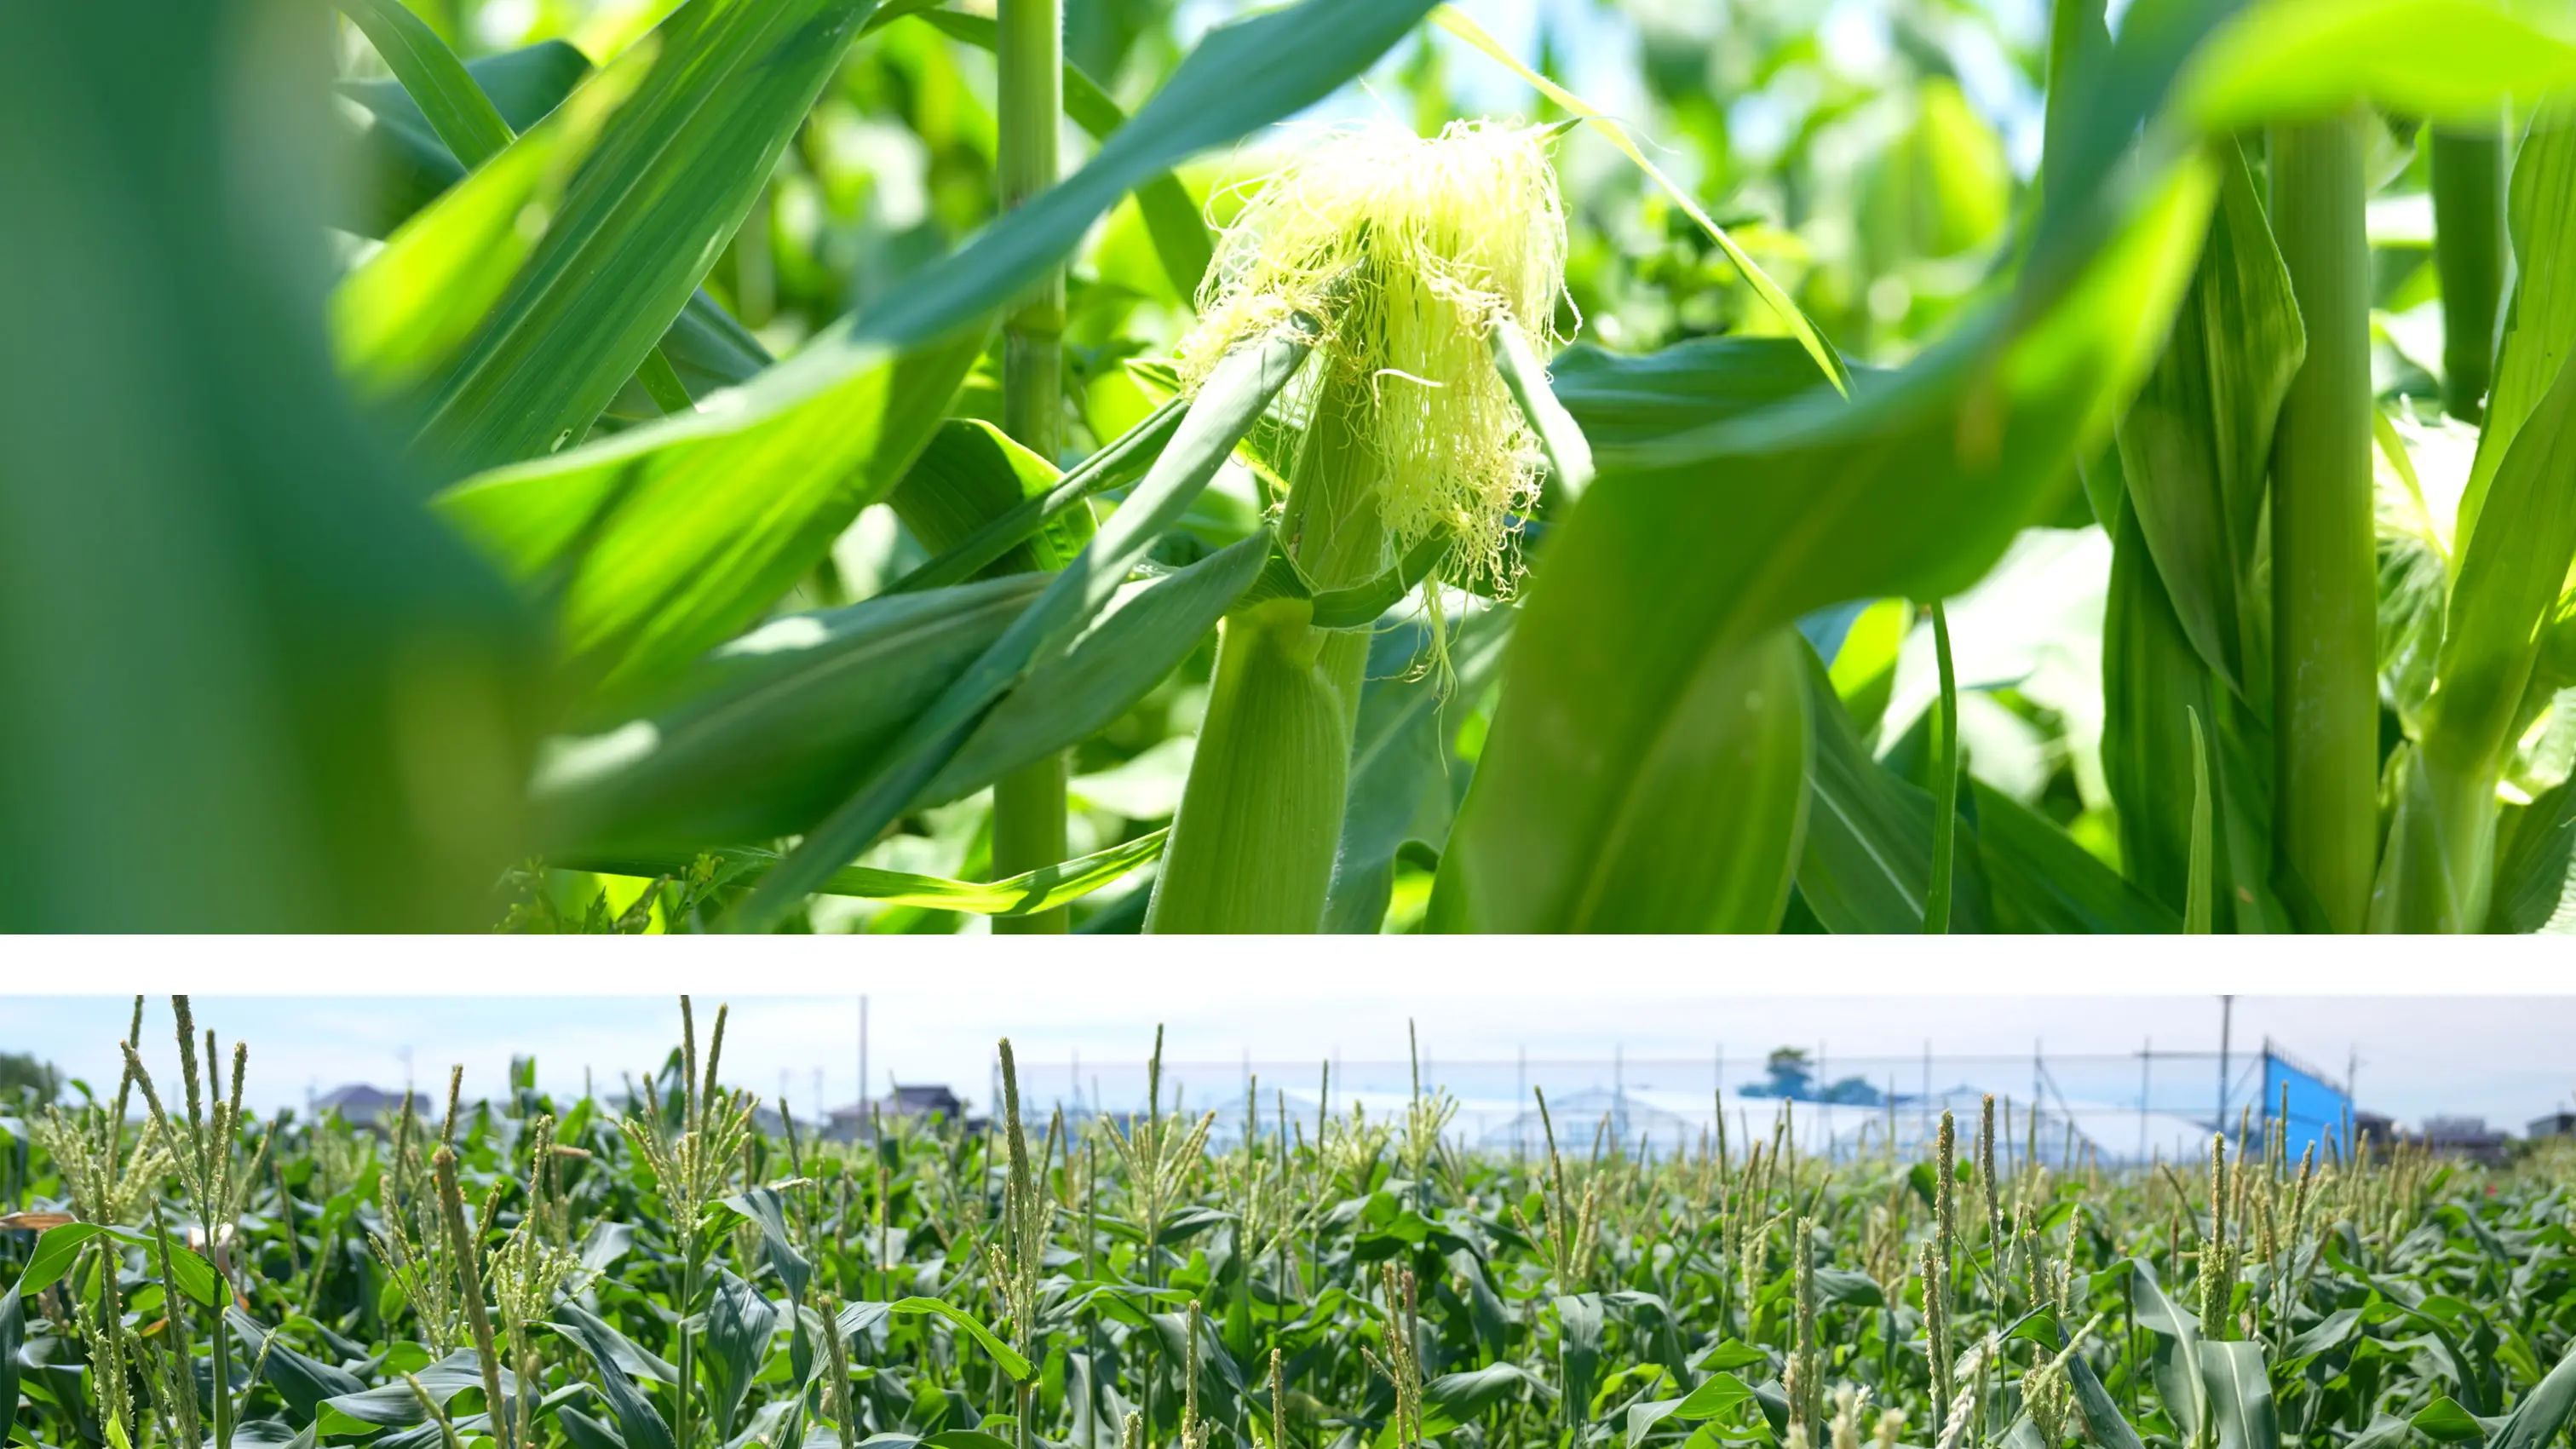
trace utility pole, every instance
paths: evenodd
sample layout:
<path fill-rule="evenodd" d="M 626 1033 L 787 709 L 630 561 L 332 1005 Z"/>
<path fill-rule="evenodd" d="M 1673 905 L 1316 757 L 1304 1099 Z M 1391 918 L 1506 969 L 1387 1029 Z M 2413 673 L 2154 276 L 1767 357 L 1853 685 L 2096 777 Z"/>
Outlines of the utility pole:
<path fill-rule="evenodd" d="M 2230 1039 L 2232 1027 L 2232 995 L 2222 995 L 2222 1026 L 2219 1059 L 2217 1108 L 2212 1131 L 2224 1132 L 2230 1073 Z"/>
<path fill-rule="evenodd" d="M 2148 1159 L 2149 1143 L 2148 1113 L 2150 1109 L 2151 1089 L 2152 1037 L 2144 1038 L 2141 1055 L 2141 1093 L 2139 1101 L 2139 1141 L 2137 1157 L 2141 1164 Z"/>
<path fill-rule="evenodd" d="M 1614 1071 L 1613 1094 L 1614 1135 L 1624 1144 L 1627 1126 L 1626 1104 L 1624 1093 L 1624 1044 L 1614 1043 Z"/>

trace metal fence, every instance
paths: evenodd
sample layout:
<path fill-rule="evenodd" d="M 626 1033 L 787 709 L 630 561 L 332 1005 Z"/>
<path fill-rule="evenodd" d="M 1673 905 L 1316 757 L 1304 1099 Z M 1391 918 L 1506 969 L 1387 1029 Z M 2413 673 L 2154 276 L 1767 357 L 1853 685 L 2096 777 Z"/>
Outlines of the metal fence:
<path fill-rule="evenodd" d="M 1445 1134 L 1459 1145 L 1518 1154 L 1539 1151 L 1551 1125 L 1561 1149 L 1576 1153 L 1613 1140 L 1630 1153 L 1696 1152 L 1722 1130 L 1736 1147 L 1757 1135 L 1767 1140 L 1784 1109 L 1802 1150 L 1844 1157 L 1883 1152 L 1926 1154 L 1944 1110 L 1956 1115 L 1963 1138 L 1972 1133 L 1987 1095 L 1996 1101 L 1999 1152 L 2014 1160 L 2135 1166 L 2205 1155 L 2211 1133 L 2279 1116 L 2287 1090 L 2290 1155 L 2316 1143 L 2321 1156 L 2349 1144 L 2352 1116 L 2350 1088 L 2268 1041 L 2249 1053 L 2142 1050 L 2120 1054 L 1829 1056 L 1822 1048 L 1757 1056 L 1558 1058 L 1376 1060 L 1165 1062 L 1161 1110 L 1216 1114 L 1215 1140 L 1235 1143 L 1246 1130 L 1316 1134 L 1320 1116 L 1400 1123 L 1418 1090 L 1455 1104 Z M 1147 1068 L 1141 1061 L 1021 1062 L 1024 1111 L 1122 1116 L 1147 1110 Z"/>

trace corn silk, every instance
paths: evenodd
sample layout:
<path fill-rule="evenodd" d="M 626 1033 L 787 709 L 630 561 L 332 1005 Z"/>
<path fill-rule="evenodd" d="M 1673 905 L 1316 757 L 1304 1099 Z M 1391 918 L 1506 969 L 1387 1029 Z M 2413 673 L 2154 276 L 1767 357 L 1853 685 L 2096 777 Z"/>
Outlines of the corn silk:
<path fill-rule="evenodd" d="M 1544 128 L 1461 120 L 1429 140 L 1387 123 L 1337 131 L 1281 170 L 1246 185 L 1255 192 L 1222 237 L 1198 299 L 1200 321 L 1177 350 L 1183 389 L 1193 393 L 1227 350 L 1303 312 L 1326 323 L 1318 359 L 1288 403 L 1311 424 L 1318 405 L 1339 405 L 1373 480 L 1379 518 L 1400 554 L 1439 534 L 1455 539 L 1440 575 L 1453 582 L 1479 578 L 1507 590 L 1516 571 L 1506 548 L 1509 515 L 1534 503 L 1544 462 L 1539 444 L 1495 368 L 1490 337 L 1498 321 L 1516 321 L 1545 357 L 1562 343 L 1554 322 L 1563 292 L 1568 231 Z"/>

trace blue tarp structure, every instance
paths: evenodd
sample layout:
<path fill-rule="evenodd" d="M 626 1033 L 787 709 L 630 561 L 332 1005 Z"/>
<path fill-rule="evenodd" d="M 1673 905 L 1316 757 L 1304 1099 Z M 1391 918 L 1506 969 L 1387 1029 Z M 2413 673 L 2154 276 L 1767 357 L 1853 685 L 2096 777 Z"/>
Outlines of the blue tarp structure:
<path fill-rule="evenodd" d="M 2257 1110 L 2267 1119 L 2283 1116 L 2286 1090 L 2286 1151 L 2293 1164 L 2313 1145 L 2321 1165 L 2341 1143 L 2350 1120 L 2351 1100 L 2347 1089 L 2268 1045 L 2263 1058 L 2263 1088 Z"/>

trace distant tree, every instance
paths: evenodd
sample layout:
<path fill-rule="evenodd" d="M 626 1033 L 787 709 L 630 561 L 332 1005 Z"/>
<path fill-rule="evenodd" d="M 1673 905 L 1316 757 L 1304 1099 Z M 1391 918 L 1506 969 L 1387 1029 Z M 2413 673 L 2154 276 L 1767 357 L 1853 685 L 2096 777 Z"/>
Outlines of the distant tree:
<path fill-rule="evenodd" d="M 51 1103 L 59 1096 L 63 1080 L 60 1072 L 52 1063 L 41 1060 L 32 1054 L 0 1052 L 0 1100 L 16 1099 L 22 1091 L 32 1092 L 39 1102 Z"/>
<path fill-rule="evenodd" d="M 1767 1082 L 1747 1084 L 1740 1091 L 1746 1097 L 1830 1103 L 1837 1105 L 1881 1105 L 1884 1097 L 1864 1078 L 1852 1075 L 1818 1090 L 1813 1063 L 1806 1051 L 1785 1046 L 1770 1053 L 1766 1061 Z"/>
<path fill-rule="evenodd" d="M 1794 1100 L 1812 1100 L 1813 1068 L 1808 1054 L 1800 1048 L 1782 1047 L 1769 1054 L 1766 1063 L 1767 1083 L 1747 1084 L 1742 1090 L 1744 1095 L 1759 1098 L 1780 1098 Z"/>

